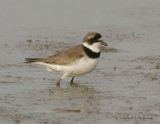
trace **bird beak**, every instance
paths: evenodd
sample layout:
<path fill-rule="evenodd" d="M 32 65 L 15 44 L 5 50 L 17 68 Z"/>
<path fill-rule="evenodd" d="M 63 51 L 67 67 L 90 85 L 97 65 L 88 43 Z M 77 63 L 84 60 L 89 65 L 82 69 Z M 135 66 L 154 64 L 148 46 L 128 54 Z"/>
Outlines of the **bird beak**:
<path fill-rule="evenodd" d="M 108 44 L 103 41 L 99 42 L 102 44 L 100 45 L 108 46 Z"/>

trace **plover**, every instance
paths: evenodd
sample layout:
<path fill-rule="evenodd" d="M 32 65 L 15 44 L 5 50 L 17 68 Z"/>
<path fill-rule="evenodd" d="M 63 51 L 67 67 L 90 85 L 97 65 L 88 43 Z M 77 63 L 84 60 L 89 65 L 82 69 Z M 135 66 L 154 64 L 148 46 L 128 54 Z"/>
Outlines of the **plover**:
<path fill-rule="evenodd" d="M 87 33 L 83 40 L 83 43 L 79 45 L 73 47 L 69 49 L 59 52 L 54 55 L 50 56 L 47 58 L 26 58 L 26 63 L 30 63 L 42 65 L 47 69 L 47 71 L 61 74 L 61 76 L 57 82 L 56 81 L 56 85 L 60 86 L 60 81 L 67 76 L 72 77 L 71 82 L 70 80 L 70 85 L 71 85 L 75 84 L 73 83 L 74 77 L 88 73 L 94 70 L 98 63 L 100 56 L 101 51 L 100 50 L 100 46 L 102 45 L 107 46 L 107 43 L 104 42 L 101 34 L 94 32 L 91 32 Z"/>

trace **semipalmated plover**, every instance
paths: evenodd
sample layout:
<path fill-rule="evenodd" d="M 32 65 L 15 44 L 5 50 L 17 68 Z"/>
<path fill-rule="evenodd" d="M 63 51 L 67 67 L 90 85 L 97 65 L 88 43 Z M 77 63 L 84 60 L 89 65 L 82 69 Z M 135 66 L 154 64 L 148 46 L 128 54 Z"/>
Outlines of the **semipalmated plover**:
<path fill-rule="evenodd" d="M 54 55 L 50 56 L 47 58 L 26 58 L 26 63 L 30 63 L 42 65 L 46 67 L 47 71 L 56 73 L 60 73 L 61 75 L 60 79 L 56 82 L 56 85 L 60 86 L 60 82 L 64 77 L 68 76 L 72 77 L 71 82 L 70 80 L 70 85 L 74 84 L 73 81 L 75 76 L 77 76 L 85 74 L 90 72 L 95 69 L 96 66 L 99 60 L 100 54 L 101 53 L 100 48 L 101 45 L 107 46 L 107 43 L 104 42 L 101 34 L 94 32 L 89 32 L 91 33 L 87 33 L 83 40 L 83 43 L 79 45 L 73 47 L 67 50 L 62 51 L 57 53 Z"/>

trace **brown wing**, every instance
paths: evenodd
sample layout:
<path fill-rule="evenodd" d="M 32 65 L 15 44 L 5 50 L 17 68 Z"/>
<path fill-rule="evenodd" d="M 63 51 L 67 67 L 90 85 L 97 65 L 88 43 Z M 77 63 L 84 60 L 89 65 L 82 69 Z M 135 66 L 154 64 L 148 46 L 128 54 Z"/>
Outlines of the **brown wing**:
<path fill-rule="evenodd" d="M 47 58 L 36 58 L 38 59 L 31 58 L 33 59 L 29 58 L 25 59 L 28 61 L 26 62 L 39 62 L 37 61 L 44 62 L 50 64 L 63 65 L 67 65 L 71 63 L 84 56 L 86 56 L 86 54 L 83 49 L 83 46 L 82 45 L 78 45 L 76 46 L 71 48 L 67 50 L 60 52 L 59 52 L 56 54 Z"/>

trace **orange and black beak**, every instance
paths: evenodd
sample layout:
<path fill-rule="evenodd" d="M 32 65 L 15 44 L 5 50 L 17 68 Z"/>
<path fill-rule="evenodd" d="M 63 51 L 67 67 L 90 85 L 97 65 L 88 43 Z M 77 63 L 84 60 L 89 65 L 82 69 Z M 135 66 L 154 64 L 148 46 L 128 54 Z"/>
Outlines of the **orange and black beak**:
<path fill-rule="evenodd" d="M 102 41 L 100 41 L 101 45 L 108 46 L 108 44 L 106 42 Z"/>

